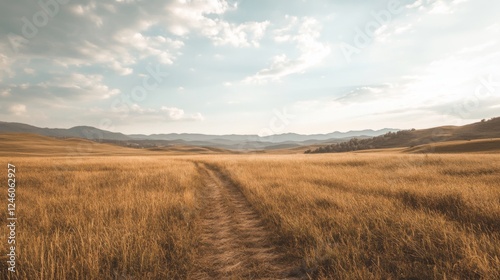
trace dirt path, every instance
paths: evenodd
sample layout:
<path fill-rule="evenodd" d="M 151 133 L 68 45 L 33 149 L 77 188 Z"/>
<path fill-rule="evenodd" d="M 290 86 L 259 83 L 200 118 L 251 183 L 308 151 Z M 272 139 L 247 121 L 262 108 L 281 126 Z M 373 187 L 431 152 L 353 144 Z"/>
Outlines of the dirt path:
<path fill-rule="evenodd" d="M 199 164 L 200 171 L 205 179 L 206 188 L 204 194 L 205 206 L 203 210 L 201 226 L 202 228 L 200 254 L 197 266 L 190 275 L 189 279 L 304 279 L 296 265 L 291 262 L 289 258 L 278 252 L 277 248 L 271 243 L 271 233 L 266 229 L 258 215 L 245 198 L 239 189 L 228 181 L 219 172 L 203 164 Z"/>

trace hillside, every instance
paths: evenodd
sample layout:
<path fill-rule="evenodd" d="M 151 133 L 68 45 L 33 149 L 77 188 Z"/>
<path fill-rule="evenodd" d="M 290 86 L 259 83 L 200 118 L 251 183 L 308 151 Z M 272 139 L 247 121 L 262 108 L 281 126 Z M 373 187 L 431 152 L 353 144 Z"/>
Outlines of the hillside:
<path fill-rule="evenodd" d="M 207 147 L 179 146 L 158 147 L 144 148 L 136 148 L 124 147 L 113 144 L 103 143 L 99 143 L 94 141 L 78 138 L 59 139 L 35 134 L 19 133 L 10 133 L 6 134 L 0 134 L 0 156 L 6 156 L 10 157 L 21 156 L 69 156 L 73 157 L 95 155 L 99 156 L 118 155 L 177 155 L 200 154 L 228 154 L 233 152 L 222 149 Z"/>
<path fill-rule="evenodd" d="M 445 126 L 419 130 L 404 130 L 396 132 L 390 132 L 383 135 L 367 139 L 357 139 L 355 138 L 345 142 L 324 146 L 318 148 L 307 150 L 306 153 L 329 153 L 355 151 L 372 149 L 395 148 L 402 148 L 406 147 L 411 148 L 417 146 L 450 141 L 500 138 L 500 118 L 494 118 L 489 120 L 462 126 Z M 492 145 L 496 145 L 495 141 Z"/>
<path fill-rule="evenodd" d="M 104 143 L 109 143 L 125 147 L 148 148 L 153 148 L 177 146 L 185 146 L 206 147 L 244 151 L 267 150 L 302 147 L 319 144 L 326 145 L 346 141 L 354 137 L 361 138 L 367 138 L 385 134 L 383 133 L 399 131 L 397 129 L 365 130 L 342 132 L 335 132 L 324 134 L 303 135 L 294 133 L 287 133 L 268 136 L 248 135 L 215 135 L 184 133 L 154 134 L 150 135 L 134 134 L 130 135 L 98 129 L 90 126 L 78 126 L 67 129 L 55 128 L 42 128 L 21 123 L 0 122 L 0 133 L 28 133 L 60 138 L 79 138 L 92 140 Z"/>
<path fill-rule="evenodd" d="M 420 145 L 415 147 L 409 148 L 402 150 L 403 153 L 485 153 L 483 152 L 492 153 L 500 153 L 500 138 L 496 138 L 492 139 L 465 140 L 448 141 L 431 144 Z"/>
<path fill-rule="evenodd" d="M 107 144 L 98 143 L 88 140 L 78 138 L 60 139 L 34 134 L 20 133 L 10 133 L 6 134 L 0 134 L 0 156 L 7 156 L 11 157 L 16 156 L 75 156 L 98 155 L 137 155 L 143 153 L 144 151 L 137 149 L 128 148 Z"/>
<path fill-rule="evenodd" d="M 35 134 L 52 137 L 69 138 L 80 138 L 94 140 L 99 140 L 103 139 L 112 140 L 127 140 L 131 138 L 121 133 L 117 133 L 99 129 L 93 127 L 87 126 L 78 126 L 67 129 L 53 128 L 42 128 L 21 123 L 0 122 L 0 133 L 26 133 Z"/>

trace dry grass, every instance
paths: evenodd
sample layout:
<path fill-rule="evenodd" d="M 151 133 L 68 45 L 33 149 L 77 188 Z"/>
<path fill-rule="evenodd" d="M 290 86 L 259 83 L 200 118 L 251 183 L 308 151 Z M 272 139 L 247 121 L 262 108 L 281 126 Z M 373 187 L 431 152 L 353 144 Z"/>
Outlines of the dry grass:
<path fill-rule="evenodd" d="M 304 258 L 310 276 L 314 278 L 345 279 L 500 279 L 500 157 L 492 155 L 473 156 L 459 155 L 415 155 L 346 154 L 342 155 L 255 157 L 251 158 L 227 157 L 223 160 L 205 159 L 225 173 L 242 189 L 248 199 L 280 236 L 284 246 L 293 254 Z"/>
<path fill-rule="evenodd" d="M 149 152 L 142 149 L 136 149 L 128 148 L 107 144 L 98 143 L 88 140 L 76 138 L 64 139 L 58 139 L 34 134 L 18 133 L 0 133 L 0 156 L 8 157 L 19 156 L 24 157 L 28 156 L 41 157 L 52 157 L 56 156 L 63 157 L 88 156 L 93 155 L 93 156 L 106 155 L 110 156 L 123 155 L 143 155 Z M 153 155 L 153 153 L 148 154 Z"/>
<path fill-rule="evenodd" d="M 60 158 L 28 158 L 12 160 L 17 167 L 17 205 L 18 227 L 17 231 L 18 279 L 184 279 L 194 261 L 196 246 L 197 193 L 202 183 L 196 169 L 192 163 L 161 158 L 131 157 L 117 157 L 109 158 L 89 157 L 85 158 L 75 158 L 70 161 Z M 6 277 L 4 264 L 2 260 L 2 277 Z"/>
<path fill-rule="evenodd" d="M 422 145 L 411 148 L 407 148 L 402 151 L 409 153 L 500 153 L 500 138 L 493 138 L 495 139 L 490 139 L 464 140 L 454 141 L 438 142 L 431 144 Z"/>
<path fill-rule="evenodd" d="M 18 279 L 185 279 L 199 263 L 200 253 L 212 254 L 199 248 L 206 226 L 200 219 L 207 204 L 201 198 L 211 196 L 203 181 L 207 180 L 196 166 L 200 161 L 223 175 L 235 186 L 239 187 L 248 201 L 275 236 L 274 245 L 287 254 L 303 260 L 303 268 L 312 279 L 500 279 L 500 155 L 420 155 L 351 153 L 319 155 L 239 155 L 172 157 L 159 156 L 151 157 L 129 156 L 103 157 L 45 158 L 29 157 L 13 159 L 2 158 L 2 162 L 12 161 L 18 168 L 18 272 Z M 0 194 L 6 198 L 5 187 Z M 238 263 L 237 259 L 227 263 Z"/>

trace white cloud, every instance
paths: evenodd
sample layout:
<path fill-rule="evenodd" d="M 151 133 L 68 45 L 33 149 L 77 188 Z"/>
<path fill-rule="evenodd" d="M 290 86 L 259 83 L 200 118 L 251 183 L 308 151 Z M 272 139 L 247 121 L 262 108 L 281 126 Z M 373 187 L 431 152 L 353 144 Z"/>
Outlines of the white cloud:
<path fill-rule="evenodd" d="M 99 66 L 108 68 L 120 75 L 128 75 L 132 73 L 135 65 L 143 59 L 151 57 L 164 64 L 172 64 L 180 54 L 178 50 L 184 46 L 181 41 L 162 36 L 144 35 L 148 28 L 162 26 L 165 22 L 165 3 L 161 1 L 149 1 L 145 3 L 140 2 L 140 9 L 136 6 L 139 4 L 128 1 L 119 2 L 91 1 L 85 4 L 71 2 L 66 5 L 60 5 L 58 14 L 49 20 L 47 24 L 37 29 L 36 35 L 28 40 L 22 37 L 23 33 L 19 31 L 15 34 L 9 35 L 9 40 L 19 54 L 10 59 L 16 61 L 22 58 L 29 60 L 38 59 L 44 59 L 50 64 L 66 67 Z M 20 1 L 17 8 L 19 11 L 32 9 L 33 4 Z M 7 15 L 6 20 L 16 24 L 21 15 Z M 0 56 L 0 66 L 4 66 L 2 60 Z M 0 48 L 0 53 L 4 53 Z"/>
<path fill-rule="evenodd" d="M 429 12 L 429 13 L 434 14 L 448 14 L 452 13 L 452 10 L 450 6 L 446 2 L 442 1 L 436 1 L 432 6 Z"/>
<path fill-rule="evenodd" d="M 417 0 L 411 4 L 406 5 L 406 8 L 412 9 L 413 8 L 418 8 L 423 5 L 423 0 Z"/>
<path fill-rule="evenodd" d="M 11 95 L 11 90 L 9 89 L 4 89 L 0 92 L 0 96 L 5 97 L 7 97 Z"/>
<path fill-rule="evenodd" d="M 24 68 L 23 70 L 26 74 L 30 74 L 30 75 L 35 73 L 35 70 L 32 68 Z"/>
<path fill-rule="evenodd" d="M 500 23 L 497 22 L 487 27 L 486 29 L 489 31 L 498 33 L 500 30 Z"/>
<path fill-rule="evenodd" d="M 183 109 L 175 108 L 177 107 L 172 107 L 162 106 L 160 110 L 163 113 L 167 116 L 168 120 L 172 120 L 176 121 L 183 120 L 191 120 L 200 121 L 204 120 L 204 118 L 201 113 L 196 113 L 191 115 L 187 115 L 184 111 Z"/>
<path fill-rule="evenodd" d="M 26 113 L 26 106 L 23 104 L 14 104 L 10 106 L 9 105 L 8 111 L 13 114 L 17 116 L 25 115 L 23 114 Z"/>
<path fill-rule="evenodd" d="M 89 101 L 97 101 L 107 99 L 120 93 L 120 89 L 111 88 L 104 84 L 104 77 L 101 75 L 85 75 L 77 73 L 61 74 L 55 75 L 52 79 L 35 84 L 31 83 L 15 84 L 9 85 L 3 90 L 9 93 L 10 100 L 21 102 L 28 102 L 37 103 L 37 106 L 62 107 L 67 107 L 63 104 L 70 104 L 74 101 L 86 102 Z"/>
<path fill-rule="evenodd" d="M 263 22 L 252 22 L 244 23 L 239 25 L 231 24 L 227 22 L 222 22 L 217 25 L 211 30 L 207 30 L 204 32 L 208 31 L 208 37 L 212 39 L 215 45 L 231 45 L 235 47 L 246 47 L 251 46 L 258 47 L 260 41 L 263 37 L 267 28 L 271 22 L 265 21 Z"/>
<path fill-rule="evenodd" d="M 326 44 L 319 41 L 321 34 L 321 24 L 315 19 L 306 17 L 299 19 L 296 17 L 287 17 L 289 22 L 284 28 L 278 29 L 274 32 L 276 42 L 281 43 L 292 42 L 301 53 L 297 58 L 291 59 L 285 54 L 281 54 L 273 57 L 270 66 L 261 70 L 254 75 L 244 79 L 244 83 L 255 83 L 259 84 L 278 80 L 289 75 L 303 72 L 308 69 L 321 63 L 330 53 L 330 47 Z"/>
<path fill-rule="evenodd" d="M 475 53 L 479 53 L 491 47 L 494 47 L 498 45 L 498 41 L 491 41 L 486 43 L 475 45 L 470 47 L 466 47 L 457 52 L 458 55 L 468 54 Z"/>
<path fill-rule="evenodd" d="M 206 118 L 199 112 L 193 113 L 186 113 L 185 110 L 177 107 L 169 106 L 162 106 L 158 108 L 145 107 L 135 103 L 123 108 L 113 108 L 112 111 L 97 107 L 91 107 L 89 111 L 92 115 L 104 118 L 108 118 L 111 117 L 116 120 L 122 122 L 130 120 L 136 123 L 160 123 L 166 121 L 171 122 L 194 121 L 202 121 Z"/>
<path fill-rule="evenodd" d="M 403 25 L 395 28 L 394 33 L 397 34 L 403 33 L 411 29 L 413 25 L 411 24 L 405 24 L 407 25 Z"/>
<path fill-rule="evenodd" d="M 0 45 L 0 66 L 2 70 L 0 78 L 14 76 L 9 66 L 21 57 L 28 59 L 44 59 L 53 64 L 65 67 L 102 66 L 110 69 L 120 75 L 128 75 L 134 72 L 134 67 L 143 59 L 152 58 L 163 64 L 170 65 L 182 54 L 180 51 L 188 34 L 193 33 L 209 38 L 215 45 L 228 45 L 236 47 L 258 47 L 269 25 L 269 21 L 258 22 L 252 21 L 235 24 L 223 19 L 223 14 L 236 9 L 238 5 L 231 5 L 225 0 L 196 0 L 190 1 L 178 0 L 176 1 L 121 1 L 110 2 L 100 1 L 92 1 L 85 3 L 70 3 L 58 6 L 60 10 L 56 17 L 51 18 L 47 25 L 37 31 L 34 37 L 28 40 L 17 34 L 9 35 L 9 41 L 16 46 L 19 56 L 15 57 L 7 56 Z M 151 29 L 159 30 L 166 29 L 179 36 L 186 36 L 180 39 L 169 38 L 166 33 L 151 32 Z M 29 10 L 33 7 L 31 3 L 20 3 L 17 10 Z M 13 15 L 4 19 L 16 24 L 21 16 Z"/>
<path fill-rule="evenodd" d="M 173 120 L 179 120 L 183 118 L 185 113 L 184 114 L 184 110 L 178 108 L 172 107 L 165 107 L 165 106 L 161 108 L 161 111 L 167 114 L 168 117 Z"/>
<path fill-rule="evenodd" d="M 137 104 L 133 104 L 130 106 L 130 110 L 134 113 L 143 114 L 152 113 L 156 113 L 157 111 L 151 108 L 144 108 Z"/>
<path fill-rule="evenodd" d="M 212 40 L 215 45 L 230 45 L 236 47 L 247 47 L 251 46 L 258 47 L 260 41 L 264 35 L 266 30 L 270 23 L 269 21 L 257 22 L 246 22 L 239 24 L 234 24 L 217 17 L 232 9 L 236 9 L 236 5 L 232 7 L 226 0 L 208 0 L 186 1 L 182 0 L 176 1 L 168 5 L 166 9 L 169 13 L 167 24 L 169 31 L 179 36 L 185 36 L 192 32 L 197 32 Z"/>
<path fill-rule="evenodd" d="M 9 57 L 8 56 L 3 54 L 5 52 L 2 50 L 2 46 L 0 43 L 0 83 L 6 77 L 11 78 L 15 76 L 15 72 L 11 69 L 13 62 L 13 60 Z"/>
<path fill-rule="evenodd" d="M 124 45 L 128 45 L 132 49 L 134 49 L 138 52 L 135 56 L 139 59 L 143 59 L 150 56 L 156 57 L 158 61 L 164 64 L 172 64 L 178 52 L 184 45 L 183 41 L 175 40 L 161 36 L 146 36 L 139 32 L 131 30 L 125 30 L 114 36 L 117 41 Z"/>
<path fill-rule="evenodd" d="M 437 0 L 431 4 L 429 12 L 431 14 L 451 14 L 455 12 L 457 4 L 458 5 L 466 2 L 469 0 Z"/>
<path fill-rule="evenodd" d="M 100 99 L 106 99 L 111 97 L 120 93 L 120 90 L 111 88 L 104 84 L 102 75 L 86 75 L 77 73 L 73 73 L 68 76 L 64 77 L 55 77 L 53 80 L 40 84 L 44 87 L 66 89 L 73 91 L 77 94 L 82 97 L 96 97 Z"/>

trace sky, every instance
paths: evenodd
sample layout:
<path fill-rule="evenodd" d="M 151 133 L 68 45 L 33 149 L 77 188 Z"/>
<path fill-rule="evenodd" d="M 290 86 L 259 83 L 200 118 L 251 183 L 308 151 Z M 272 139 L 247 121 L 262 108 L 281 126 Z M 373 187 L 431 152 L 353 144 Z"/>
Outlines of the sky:
<path fill-rule="evenodd" d="M 308 134 L 367 129 L 398 128 L 425 128 L 442 125 L 461 125 L 500 115 L 500 2 L 488 0 L 362 0 L 355 1 L 333 0 L 103 0 L 99 1 L 55 0 L 19 0 L 3 2 L 0 11 L 0 120 L 49 127 L 67 128 L 84 125 L 131 134 L 182 133 L 229 134 L 258 134 L 262 136 L 290 132 Z"/>

